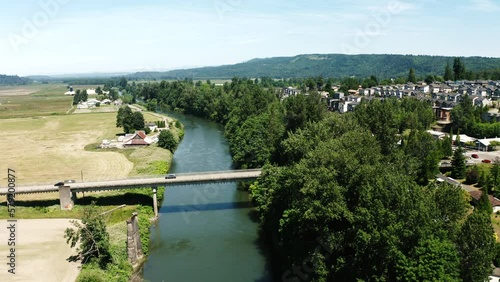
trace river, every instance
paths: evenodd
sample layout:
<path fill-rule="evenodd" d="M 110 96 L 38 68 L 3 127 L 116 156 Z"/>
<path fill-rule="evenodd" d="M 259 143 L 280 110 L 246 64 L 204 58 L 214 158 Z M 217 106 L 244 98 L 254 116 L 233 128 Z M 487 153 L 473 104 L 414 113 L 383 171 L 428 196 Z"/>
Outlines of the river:
<path fill-rule="evenodd" d="M 273 281 L 267 253 L 260 243 L 258 233 L 258 223 L 255 219 L 255 213 L 248 198 L 248 193 L 236 189 L 236 183 L 167 187 L 158 222 L 151 230 L 150 255 L 143 269 L 143 276 L 146 281 L 185 282 L 213 282 L 257 281 L 262 282 Z M 174 156 L 170 172 L 175 173 L 230 170 L 232 161 L 227 143 L 223 135 L 223 127 L 210 121 L 169 111 L 165 113 L 179 120 L 185 127 L 185 136 Z"/>

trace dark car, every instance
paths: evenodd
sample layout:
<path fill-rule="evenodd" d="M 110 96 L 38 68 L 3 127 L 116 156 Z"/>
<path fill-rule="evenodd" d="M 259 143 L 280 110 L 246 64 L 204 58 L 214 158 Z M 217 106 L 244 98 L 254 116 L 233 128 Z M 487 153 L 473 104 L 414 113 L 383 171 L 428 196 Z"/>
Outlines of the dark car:
<path fill-rule="evenodd" d="M 166 179 L 175 179 L 176 177 L 176 175 L 174 174 L 167 174 L 165 178 Z"/>
<path fill-rule="evenodd" d="M 55 186 L 57 187 L 64 186 L 64 182 L 59 182 L 54 185 Z"/>
<path fill-rule="evenodd" d="M 491 160 L 487 159 L 483 159 L 482 162 L 485 163 L 491 163 Z"/>
<path fill-rule="evenodd" d="M 471 157 L 474 158 L 478 158 L 480 157 L 476 154 L 472 154 Z"/>

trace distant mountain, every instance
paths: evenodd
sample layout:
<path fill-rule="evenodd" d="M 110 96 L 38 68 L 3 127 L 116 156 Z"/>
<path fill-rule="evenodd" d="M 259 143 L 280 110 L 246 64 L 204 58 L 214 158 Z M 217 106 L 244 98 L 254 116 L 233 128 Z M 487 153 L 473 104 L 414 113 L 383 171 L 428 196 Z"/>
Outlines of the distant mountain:
<path fill-rule="evenodd" d="M 50 80 L 69 79 L 90 78 L 109 78 L 114 77 L 125 76 L 131 73 L 132 72 L 128 72 L 106 73 L 101 73 L 98 72 L 94 73 L 81 73 L 67 74 L 45 75 L 31 75 L 26 77 L 36 80 L 36 79 L 41 80 L 47 79 Z"/>
<path fill-rule="evenodd" d="M 236 76 L 252 78 L 259 77 L 283 78 L 320 76 L 327 77 L 337 77 L 341 78 L 351 76 L 364 78 L 374 75 L 380 78 L 393 78 L 407 76 L 410 68 L 414 68 L 417 76 L 424 76 L 430 74 L 442 76 L 447 62 L 452 66 L 454 57 L 417 55 L 353 55 L 331 54 L 310 54 L 291 57 L 281 57 L 253 59 L 249 61 L 232 65 L 175 70 L 163 72 L 138 72 L 127 76 L 132 79 L 182 79 L 186 78 L 199 79 L 229 79 Z M 500 69 L 500 58 L 474 57 L 462 57 L 462 61 L 465 65 L 467 71 L 478 71 L 496 69 Z"/>
<path fill-rule="evenodd" d="M 22 85 L 27 84 L 31 82 L 31 79 L 23 77 L 20 77 L 16 75 L 0 75 L 0 85 Z"/>

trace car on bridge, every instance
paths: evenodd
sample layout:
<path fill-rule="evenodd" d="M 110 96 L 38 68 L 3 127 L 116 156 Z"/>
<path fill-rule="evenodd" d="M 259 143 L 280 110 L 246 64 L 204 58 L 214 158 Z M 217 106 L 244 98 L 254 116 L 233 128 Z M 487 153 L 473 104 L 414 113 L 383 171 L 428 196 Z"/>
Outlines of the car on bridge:
<path fill-rule="evenodd" d="M 175 179 L 176 177 L 176 175 L 174 174 L 167 174 L 165 178 L 166 179 Z"/>
<path fill-rule="evenodd" d="M 74 183 L 77 181 L 73 180 L 65 180 L 63 181 L 57 182 L 54 186 L 58 187 L 63 186 L 66 184 Z"/>

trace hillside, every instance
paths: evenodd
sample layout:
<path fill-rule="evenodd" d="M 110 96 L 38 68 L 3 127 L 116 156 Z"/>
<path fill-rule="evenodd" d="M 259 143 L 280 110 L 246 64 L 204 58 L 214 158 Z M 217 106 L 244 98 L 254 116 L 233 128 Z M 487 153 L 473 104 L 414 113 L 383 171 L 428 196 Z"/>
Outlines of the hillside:
<path fill-rule="evenodd" d="M 454 57 L 414 55 L 353 55 L 331 54 L 311 54 L 309 55 L 300 55 L 293 57 L 280 57 L 257 59 L 253 59 L 249 61 L 232 65 L 176 70 L 164 72 L 140 72 L 127 76 L 133 79 L 182 79 L 186 78 L 201 79 L 228 79 L 236 76 L 253 78 L 266 76 L 276 78 L 307 77 L 319 76 L 328 77 L 345 77 L 349 76 L 364 77 L 375 75 L 380 78 L 391 78 L 403 76 L 407 76 L 409 68 L 414 67 L 417 76 L 424 76 L 428 74 L 443 75 L 444 69 L 447 62 L 452 66 Z M 461 58 L 468 71 L 476 71 L 496 69 L 500 69 L 500 58 L 472 57 Z"/>

